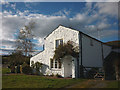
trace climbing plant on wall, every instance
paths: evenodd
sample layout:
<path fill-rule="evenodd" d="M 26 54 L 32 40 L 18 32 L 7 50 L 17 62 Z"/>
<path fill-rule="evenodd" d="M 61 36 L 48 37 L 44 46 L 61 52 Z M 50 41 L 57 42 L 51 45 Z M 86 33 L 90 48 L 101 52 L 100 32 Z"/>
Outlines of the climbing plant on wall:
<path fill-rule="evenodd" d="M 53 57 L 53 59 L 59 60 L 65 56 L 68 55 L 70 55 L 76 58 L 78 58 L 79 54 L 79 46 L 75 46 L 74 44 L 76 44 L 72 41 L 68 41 L 68 42 L 58 46 L 54 52 L 55 53 Z"/>

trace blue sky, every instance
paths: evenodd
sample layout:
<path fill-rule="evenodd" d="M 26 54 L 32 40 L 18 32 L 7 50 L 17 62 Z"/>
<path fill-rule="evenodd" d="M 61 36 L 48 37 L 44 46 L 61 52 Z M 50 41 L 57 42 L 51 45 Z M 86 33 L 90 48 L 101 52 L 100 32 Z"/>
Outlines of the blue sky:
<path fill-rule="evenodd" d="M 46 3 L 42 2 L 38 3 L 39 2 L 31 2 L 33 3 L 29 2 L 25 2 L 27 3 L 21 2 L 15 2 L 17 3 L 13 2 L 9 3 L 12 4 L 7 6 L 5 5 L 2 6 L 2 10 L 5 11 L 3 10 L 12 11 L 15 15 L 17 11 L 18 10 L 22 12 L 26 11 L 24 10 L 29 10 L 30 12 L 28 13 L 35 13 L 47 15 L 53 15 L 53 14 L 62 10 L 66 10 L 67 11 L 71 10 L 72 14 L 71 12 L 71 15 L 68 16 L 71 17 L 79 12 L 82 12 L 82 10 L 79 10 L 85 7 L 85 2 L 78 3 L 76 2 L 67 3 L 63 2 L 58 3 L 60 2 L 53 2 L 55 3 L 49 2 L 44 2 Z M 15 5 L 16 10 L 14 10 L 13 6 Z"/>
<path fill-rule="evenodd" d="M 74 28 L 83 32 L 91 36 L 104 42 L 112 41 L 114 40 L 118 40 L 118 6 L 116 2 L 95 2 L 97 3 L 89 2 L 44 2 L 8 2 L 2 4 L 2 11 L 0 12 L 0 16 L 2 16 L 2 27 L 1 32 L 2 30 L 2 35 L 0 38 L 1 41 L 2 39 L 2 44 L 0 47 L 3 48 L 10 49 L 10 50 L 15 48 L 14 46 L 16 38 L 17 35 L 20 29 L 21 29 L 31 21 L 35 21 L 36 25 L 35 29 L 33 29 L 33 32 L 35 36 L 34 38 L 34 42 L 36 45 L 35 49 L 40 50 L 42 50 L 42 46 L 44 43 L 44 42 L 43 38 L 52 31 L 60 24 L 70 27 Z M 99 31 L 99 35 L 98 37 L 98 33 L 97 28 Z M 0 52 L 1 53 L 9 53 L 7 52 Z"/>

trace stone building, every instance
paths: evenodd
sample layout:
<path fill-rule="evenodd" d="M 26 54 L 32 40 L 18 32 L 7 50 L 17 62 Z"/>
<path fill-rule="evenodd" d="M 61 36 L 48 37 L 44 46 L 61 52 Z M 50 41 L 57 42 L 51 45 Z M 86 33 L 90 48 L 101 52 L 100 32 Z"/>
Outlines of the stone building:
<path fill-rule="evenodd" d="M 31 66 L 31 62 L 34 61 L 34 63 L 38 61 L 44 64 L 41 71 L 44 75 L 49 75 L 54 74 L 54 75 L 58 74 L 62 76 L 63 77 L 68 77 L 77 78 L 81 76 L 80 72 L 81 74 L 80 66 L 82 66 L 86 68 L 90 68 L 95 67 L 102 68 L 103 66 L 103 61 L 106 57 L 111 51 L 111 47 L 96 39 L 84 33 L 77 30 L 65 27 L 61 25 L 60 25 L 52 32 L 44 38 L 44 50 L 31 58 L 30 60 L 30 64 Z M 74 42 L 76 47 L 77 45 L 79 48 L 79 59 L 77 59 L 74 57 L 70 56 L 66 56 L 63 58 L 62 58 L 60 63 L 56 60 L 50 60 L 53 58 L 55 49 L 61 44 L 66 43 L 69 41 L 69 40 Z"/>

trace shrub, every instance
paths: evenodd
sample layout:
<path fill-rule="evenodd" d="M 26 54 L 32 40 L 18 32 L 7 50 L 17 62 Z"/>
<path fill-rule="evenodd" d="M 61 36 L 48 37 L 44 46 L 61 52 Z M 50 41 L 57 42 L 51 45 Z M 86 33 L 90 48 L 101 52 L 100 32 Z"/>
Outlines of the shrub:
<path fill-rule="evenodd" d="M 61 78 L 62 76 L 57 73 L 56 76 L 56 77 Z"/>
<path fill-rule="evenodd" d="M 11 66 L 10 69 L 11 69 L 11 73 L 15 73 L 15 66 Z"/>
<path fill-rule="evenodd" d="M 40 72 L 39 75 L 42 76 L 43 76 L 43 73 Z"/>
<path fill-rule="evenodd" d="M 31 61 L 31 67 L 34 68 L 35 68 L 35 66 L 34 61 Z"/>
<path fill-rule="evenodd" d="M 34 61 L 31 62 L 32 74 L 39 75 L 44 75 L 40 72 L 40 68 L 41 69 L 43 64 L 39 62 L 34 63 Z"/>
<path fill-rule="evenodd" d="M 49 76 L 48 72 L 45 76 Z"/>
<path fill-rule="evenodd" d="M 32 71 L 32 75 L 36 75 L 36 69 L 32 68 L 31 67 Z"/>
<path fill-rule="evenodd" d="M 24 67 L 28 65 L 27 63 L 26 65 L 25 61 L 22 65 L 22 67 Z"/>
<path fill-rule="evenodd" d="M 53 77 L 55 75 L 53 73 L 49 76 Z"/>
<path fill-rule="evenodd" d="M 20 65 L 17 65 L 17 73 L 20 73 Z"/>
<path fill-rule="evenodd" d="M 22 68 L 22 72 L 25 74 L 31 74 L 32 72 L 32 68 L 28 65 L 27 65 Z"/>

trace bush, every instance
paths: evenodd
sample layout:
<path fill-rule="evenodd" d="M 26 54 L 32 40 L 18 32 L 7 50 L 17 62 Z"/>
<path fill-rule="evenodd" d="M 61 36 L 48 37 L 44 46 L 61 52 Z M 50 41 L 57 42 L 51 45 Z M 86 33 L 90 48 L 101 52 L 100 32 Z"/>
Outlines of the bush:
<path fill-rule="evenodd" d="M 32 74 L 32 68 L 28 65 L 27 65 L 22 68 L 22 72 L 25 74 Z"/>
<path fill-rule="evenodd" d="M 10 69 L 11 69 L 11 73 L 15 73 L 15 66 L 11 66 Z"/>
<path fill-rule="evenodd" d="M 49 76 L 53 77 L 55 75 L 53 73 Z"/>
<path fill-rule="evenodd" d="M 56 76 L 56 77 L 61 78 L 62 76 L 57 73 Z"/>
<path fill-rule="evenodd" d="M 43 73 L 39 72 L 41 73 L 38 75 L 43 76 Z"/>
<path fill-rule="evenodd" d="M 2 74 L 10 74 L 11 72 L 10 73 L 10 68 L 4 68 L 3 66 L 2 70 Z"/>
<path fill-rule="evenodd" d="M 22 65 L 22 67 L 24 67 L 28 65 L 27 63 L 26 65 L 25 61 Z"/>
<path fill-rule="evenodd" d="M 20 73 L 20 65 L 17 65 L 17 73 Z"/>
<path fill-rule="evenodd" d="M 41 75 L 44 75 L 40 72 L 40 68 L 41 69 L 43 64 L 39 62 L 34 63 L 34 61 L 31 62 L 32 74 L 43 76 Z"/>

